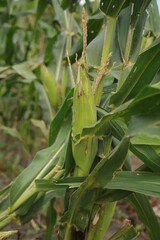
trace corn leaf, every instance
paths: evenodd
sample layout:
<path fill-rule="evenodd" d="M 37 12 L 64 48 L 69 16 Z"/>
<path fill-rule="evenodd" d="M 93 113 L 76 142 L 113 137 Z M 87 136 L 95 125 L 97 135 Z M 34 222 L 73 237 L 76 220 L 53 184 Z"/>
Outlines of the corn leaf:
<path fill-rule="evenodd" d="M 48 4 L 47 0 L 45 1 L 38 0 L 36 12 L 36 23 L 38 21 L 44 12 Z"/>
<path fill-rule="evenodd" d="M 57 214 L 57 213 L 53 205 L 55 200 L 56 199 L 52 199 L 50 202 L 49 206 L 48 207 L 46 219 L 46 223 L 47 227 L 46 231 L 45 240 L 52 240 L 52 238 L 54 226 L 56 224 Z"/>
<path fill-rule="evenodd" d="M 138 234 L 132 225 L 128 223 L 129 224 L 125 225 L 122 229 L 117 232 L 110 238 L 108 239 L 111 240 L 130 240 L 135 239 L 138 235 Z"/>
<path fill-rule="evenodd" d="M 3 240 L 7 239 L 18 233 L 18 231 L 16 230 L 14 231 L 12 231 L 0 232 L 0 239 Z"/>
<path fill-rule="evenodd" d="M 160 158 L 159 156 L 151 146 L 138 144 L 132 144 L 132 140 L 131 138 L 130 149 L 132 153 L 133 153 L 148 166 L 151 170 L 155 172 L 159 172 L 160 170 Z M 120 140 L 121 140 L 125 133 L 125 132 L 122 126 L 123 126 L 122 122 L 116 120 L 112 120 L 111 123 L 111 127 L 113 136 Z M 134 137 L 133 138 L 134 140 Z"/>
<path fill-rule="evenodd" d="M 68 7 L 71 12 L 74 11 L 75 11 L 76 7 L 78 4 L 78 0 L 61 0 L 60 4 L 63 9 L 66 10 Z"/>
<path fill-rule="evenodd" d="M 158 1 L 154 0 L 153 0 L 149 6 L 148 10 L 149 14 L 148 23 L 147 22 L 147 27 L 146 27 L 148 31 L 151 31 L 154 35 L 154 36 L 158 37 L 160 32 L 160 26 L 159 24 L 160 20 L 160 16 L 158 6 Z"/>
<path fill-rule="evenodd" d="M 126 0 L 118 0 L 120 1 L 112 0 L 101 0 L 100 3 L 100 10 L 108 17 L 115 18 L 115 20 L 118 15 L 122 7 Z"/>
<path fill-rule="evenodd" d="M 1 131 L 2 130 L 7 134 L 11 135 L 11 136 L 16 138 L 21 141 L 23 141 L 23 140 L 20 134 L 15 128 L 11 128 L 1 125 L 0 126 Z"/>
<path fill-rule="evenodd" d="M 139 171 L 134 172 L 126 171 L 122 171 L 124 172 L 119 172 L 112 180 L 112 181 L 108 183 L 105 187 L 111 189 L 118 189 L 122 190 L 131 191 L 147 195 L 156 197 L 160 197 L 160 175 L 155 173 L 147 172 L 137 172 Z"/>
<path fill-rule="evenodd" d="M 153 136 L 145 134 L 136 135 L 136 136 L 132 138 L 131 142 L 133 143 L 131 144 L 149 145 L 153 145 L 156 146 L 160 145 L 160 138 L 159 134 L 157 135 L 153 133 L 155 135 Z"/>
<path fill-rule="evenodd" d="M 154 123 L 154 121 L 156 125 L 158 124 L 160 117 L 159 119 L 160 111 L 159 113 L 160 103 L 160 88 L 155 86 L 147 86 L 142 90 L 136 98 L 128 102 L 113 110 L 112 112 L 108 113 L 104 116 L 95 124 L 89 127 L 83 129 L 81 136 L 77 136 L 77 138 L 83 137 L 89 135 L 94 135 L 99 132 L 99 129 L 105 125 L 105 124 L 111 120 L 116 119 L 122 120 L 126 122 L 127 123 L 132 116 L 137 116 L 141 115 L 141 120 L 143 119 L 144 120 L 143 127 L 141 132 L 145 132 L 147 131 L 146 126 L 147 126 Z M 132 137 L 134 135 L 134 131 L 130 131 L 130 133 L 128 131 L 128 135 L 131 133 Z M 132 130 L 133 124 L 130 124 L 130 130 Z M 137 134 L 136 127 L 135 130 L 135 135 Z M 156 102 L 156 105 L 155 105 L 151 103 Z M 144 107 L 145 104 L 145 109 Z M 146 118 L 146 123 L 145 121 Z M 138 121 L 137 124 L 138 126 Z"/>
<path fill-rule="evenodd" d="M 63 104 L 56 115 L 52 121 L 50 125 L 49 134 L 49 138 L 48 143 L 49 141 L 49 146 L 51 146 L 55 141 L 62 125 L 67 114 L 71 108 L 72 107 L 73 99 L 73 88 L 67 96 Z"/>
<path fill-rule="evenodd" d="M 52 106 L 56 109 L 58 105 L 59 97 L 59 92 L 58 85 L 54 77 L 53 76 L 53 75 L 45 65 L 41 65 L 41 77 L 44 87 L 45 90 L 51 105 Z"/>
<path fill-rule="evenodd" d="M 57 163 L 59 166 L 59 170 L 62 169 L 63 165 L 64 165 L 66 149 L 68 141 L 68 137 L 70 133 L 71 124 L 69 118 L 67 122 L 66 120 L 58 135 L 57 140 L 53 145 L 48 148 L 45 149 L 38 152 L 31 163 L 18 177 L 14 183 L 11 188 L 10 197 L 10 207 L 11 211 L 12 211 L 18 207 L 21 203 L 26 201 L 27 199 L 33 195 L 35 191 L 33 187 L 34 181 L 34 179 L 38 179 L 42 178 L 46 176 L 51 172 L 54 171 L 54 167 L 55 167 Z M 55 173 L 57 173 L 57 171 L 55 168 Z"/>
<path fill-rule="evenodd" d="M 101 188 L 107 184 L 114 176 L 117 170 L 121 168 L 124 163 L 128 149 L 129 143 L 129 139 L 125 138 L 121 141 L 121 142 L 111 153 L 107 158 L 103 159 L 99 162 L 91 173 L 83 183 L 74 193 L 72 196 L 69 208 L 62 218 L 61 223 L 66 226 L 65 227 L 65 232 L 60 232 L 60 239 L 65 239 L 65 237 L 69 230 L 72 225 L 75 225 L 78 230 L 79 228 L 82 232 L 86 228 L 89 218 L 89 214 L 92 208 L 92 203 L 94 199 L 98 193 L 97 191 L 94 191 L 94 188 L 100 187 Z"/>
<path fill-rule="evenodd" d="M 114 106 L 118 106 L 125 101 L 135 97 L 146 85 L 150 84 L 153 79 L 153 78 L 160 67 L 160 63 L 159 59 L 160 55 L 160 39 L 159 37 L 153 44 L 150 48 L 141 54 L 139 56 L 131 71 L 126 80 L 118 92 L 117 92 L 111 97 L 110 104 L 113 104 Z"/>
<path fill-rule="evenodd" d="M 147 197 L 144 195 L 136 193 L 132 193 L 127 199 L 127 200 L 134 208 L 140 220 L 141 221 L 143 222 L 150 236 L 150 239 L 153 240 L 159 240 L 160 232 L 160 226 L 158 222 L 157 218 L 149 201 Z"/>
<path fill-rule="evenodd" d="M 44 115 L 44 117 L 47 123 L 49 124 L 51 120 L 52 118 L 53 120 L 53 113 L 52 108 L 47 95 L 44 89 L 43 85 L 38 82 L 34 82 L 35 88 L 38 93 L 39 99 L 39 104 L 43 111 Z"/>
<path fill-rule="evenodd" d="M 32 80 L 36 79 L 36 76 L 27 65 L 28 64 L 23 63 L 21 64 L 17 64 L 12 66 L 12 67 L 16 72 L 17 73 L 21 76 L 26 79 Z"/>

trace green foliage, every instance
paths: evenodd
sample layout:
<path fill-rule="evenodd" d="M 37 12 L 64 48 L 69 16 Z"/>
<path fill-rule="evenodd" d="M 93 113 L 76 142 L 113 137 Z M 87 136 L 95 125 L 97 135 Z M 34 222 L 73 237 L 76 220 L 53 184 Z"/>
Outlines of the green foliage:
<path fill-rule="evenodd" d="M 149 201 L 148 196 L 160 197 L 160 153 L 159 149 L 160 139 L 160 50 L 159 24 L 155 24 L 154 13 L 159 20 L 156 1 L 152 0 L 138 2 L 134 0 L 110 1 L 103 1 L 92 3 L 86 0 L 87 25 L 83 11 L 83 35 L 81 29 L 81 18 L 82 8 L 77 1 L 45 1 L 42 5 L 40 1 L 24 1 L 19 2 L 13 1 L 8 5 L 4 1 L 1 10 L 0 20 L 2 43 L 0 47 L 0 107 L 1 131 L 19 140 L 21 146 L 29 152 L 27 137 L 30 128 L 38 132 L 46 139 L 48 134 L 48 147 L 44 148 L 36 153 L 32 161 L 11 184 L 0 191 L 0 230 L 14 220 L 22 225 L 31 220 L 43 206 L 47 205 L 46 220 L 47 225 L 45 239 L 51 239 L 55 225 L 59 225 L 58 239 L 68 240 L 79 239 L 103 239 L 112 220 L 117 201 L 123 199 L 133 206 L 140 220 L 146 228 L 151 239 L 158 240 L 160 235 L 160 226 L 157 218 Z M 135 239 L 138 235 L 135 229 L 129 222 L 118 232 L 109 239 Z M 143 166 L 133 171 L 131 157 L 138 157 Z M 56 198 L 60 198 L 63 213 L 59 214 L 54 208 L 53 204 Z M 30 134 L 30 144 L 39 139 L 39 135 L 33 134 L 33 140 Z M 69 60 L 69 68 L 66 62 L 66 51 L 71 59 L 72 67 Z M 7 237 L 17 232 L 9 231 L 3 235 Z M 77 74 L 75 86 L 73 80 Z M 88 29 L 88 37 L 86 32 L 86 24 Z M 88 40 L 88 48 L 84 41 Z"/>

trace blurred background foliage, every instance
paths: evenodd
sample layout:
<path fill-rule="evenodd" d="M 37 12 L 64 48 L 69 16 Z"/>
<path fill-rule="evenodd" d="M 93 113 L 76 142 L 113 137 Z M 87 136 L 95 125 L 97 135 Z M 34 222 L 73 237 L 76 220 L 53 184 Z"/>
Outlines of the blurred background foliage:
<path fill-rule="evenodd" d="M 79 1 L 74 0 L 72 4 L 68 1 L 64 1 L 20 0 L 0 0 L 0 100 L 0 136 L 1 140 L 0 147 L 0 171 L 2 175 L 6 169 L 9 174 L 18 175 L 22 168 L 16 164 L 21 161 L 21 165 L 26 166 L 32 158 L 35 152 L 39 149 L 47 145 L 47 133 L 50 121 L 52 120 L 68 91 L 72 86 L 72 82 L 68 70 L 66 58 L 66 50 L 73 55 L 71 59 L 74 62 L 75 54 L 77 47 L 80 55 L 82 48 L 81 13 L 82 10 Z M 87 0 L 86 7 L 88 16 L 93 14 L 97 9 L 99 4 L 98 0 L 93 3 Z M 88 38 L 90 42 L 100 30 L 103 22 L 102 17 L 97 22 L 97 29 L 96 33 L 90 33 Z M 95 19 L 88 21 L 90 32 L 95 28 Z"/>

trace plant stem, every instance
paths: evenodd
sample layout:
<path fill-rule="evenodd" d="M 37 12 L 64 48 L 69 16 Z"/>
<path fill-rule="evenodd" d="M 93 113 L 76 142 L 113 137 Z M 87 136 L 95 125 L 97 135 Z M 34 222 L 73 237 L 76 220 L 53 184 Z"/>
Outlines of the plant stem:
<path fill-rule="evenodd" d="M 116 202 L 106 202 L 105 205 L 95 205 L 91 216 L 91 222 L 88 234 L 86 240 L 93 240 L 91 239 L 98 240 L 103 240 L 104 237 L 107 230 L 112 219 L 116 204 Z"/>
<path fill-rule="evenodd" d="M 112 219 L 116 204 L 116 202 L 107 202 L 103 204 L 94 204 L 91 215 L 89 229 L 88 233 L 86 237 L 86 240 L 93 240 L 91 239 L 98 240 L 103 240 L 104 237 L 107 230 Z M 108 153 L 109 154 L 112 141 L 112 137 L 110 134 L 104 141 L 105 148 L 104 149 L 104 153 L 107 158 Z"/>
<path fill-rule="evenodd" d="M 129 65 L 130 67 L 129 59 L 130 61 L 130 55 L 132 44 L 133 37 L 134 31 L 134 29 L 130 27 L 127 40 L 125 52 L 124 57 L 124 66 L 122 71 L 121 74 L 118 86 L 118 90 L 119 90 L 125 81 L 127 73 L 128 67 Z"/>
<path fill-rule="evenodd" d="M 117 90 L 119 90 L 125 81 L 126 77 L 126 68 L 123 68 L 121 74 L 120 75 L 120 79 L 117 86 Z"/>
<path fill-rule="evenodd" d="M 107 18 L 107 25 L 105 35 L 103 47 L 103 49 L 101 61 L 101 67 L 104 64 L 110 52 L 112 40 L 113 35 L 115 26 L 115 22 L 116 22 L 114 18 Z"/>
<path fill-rule="evenodd" d="M 71 31 L 72 23 L 72 16 L 69 12 L 69 21 L 67 21 L 67 13 L 65 10 L 65 17 L 67 29 L 67 37 L 66 46 L 66 50 L 69 54 L 70 51 L 72 39 Z M 63 72 L 62 87 L 62 103 L 65 97 L 66 88 L 67 80 L 68 70 L 68 66 L 69 65 L 65 64 Z"/>
<path fill-rule="evenodd" d="M 0 230 L 4 228 L 4 227 L 8 225 L 15 216 L 15 213 L 12 214 L 8 216 L 3 220 L 0 222 Z"/>
<path fill-rule="evenodd" d="M 9 210 L 9 213 L 12 213 L 17 209 L 27 200 L 31 197 L 32 197 L 35 192 L 35 188 L 34 190 L 33 185 L 30 189 L 26 189 L 28 190 L 24 192 L 20 197 L 12 206 Z"/>
<path fill-rule="evenodd" d="M 127 40 L 125 52 L 124 58 L 127 65 L 128 62 L 130 57 L 130 53 L 131 49 L 133 36 L 134 32 L 134 28 L 133 30 L 130 26 Z"/>
<path fill-rule="evenodd" d="M 97 11 L 96 10 L 98 9 L 99 4 L 99 0 L 95 0 L 93 4 L 93 13 Z"/>
<path fill-rule="evenodd" d="M 101 61 L 101 66 L 103 66 L 110 52 L 112 40 L 113 35 L 115 27 L 115 21 L 116 23 L 115 19 L 111 18 L 107 18 L 107 25 L 105 35 L 103 47 L 103 49 Z M 100 101 L 102 93 L 104 82 L 104 80 L 102 79 L 99 85 L 95 94 L 96 105 L 98 106 L 100 103 Z"/>
<path fill-rule="evenodd" d="M 64 101 L 66 90 L 67 79 L 68 71 L 68 67 L 66 64 L 64 67 L 63 73 L 62 86 L 62 103 Z"/>

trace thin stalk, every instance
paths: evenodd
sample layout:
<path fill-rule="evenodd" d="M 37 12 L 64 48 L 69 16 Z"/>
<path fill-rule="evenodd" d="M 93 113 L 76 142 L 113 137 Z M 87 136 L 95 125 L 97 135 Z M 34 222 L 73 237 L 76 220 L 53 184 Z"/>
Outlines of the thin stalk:
<path fill-rule="evenodd" d="M 64 99 L 65 97 L 66 89 L 67 81 L 68 71 L 68 67 L 66 64 L 64 67 L 63 73 L 62 86 L 62 103 Z"/>
<path fill-rule="evenodd" d="M 86 184 L 85 188 L 80 187 L 77 191 L 79 192 L 79 198 L 75 199 L 77 200 L 73 202 L 71 208 L 70 214 L 70 218 L 67 222 L 65 230 L 64 239 L 65 240 L 71 240 L 73 235 L 71 234 L 73 234 L 73 230 L 76 230 L 73 227 L 72 220 L 74 216 L 75 212 L 78 208 L 78 206 L 86 194 L 86 190 L 88 187 Z M 97 196 L 97 192 L 95 191 L 94 190 L 92 196 L 91 194 L 90 202 L 90 206 L 92 207 L 94 203 Z"/>
<path fill-rule="evenodd" d="M 124 57 L 124 66 L 122 71 L 121 74 L 118 86 L 118 89 L 116 90 L 119 90 L 125 81 L 127 72 L 127 69 L 130 64 L 129 62 L 130 58 L 130 53 L 132 45 L 133 35 L 134 33 L 134 29 L 130 27 L 127 40 L 125 52 Z"/>
<path fill-rule="evenodd" d="M 93 13 L 96 12 L 97 8 L 98 10 L 99 4 L 99 0 L 95 0 L 93 4 Z"/>
<path fill-rule="evenodd" d="M 115 25 L 116 20 L 113 18 L 107 18 L 107 27 L 106 29 L 104 41 L 103 48 L 102 56 L 101 61 L 101 67 L 104 64 L 110 52 L 112 40 L 113 35 L 114 31 Z"/>
<path fill-rule="evenodd" d="M 112 137 L 113 136 L 109 135 L 106 140 L 105 143 L 105 145 L 104 152 L 106 158 L 109 153 L 112 141 Z"/>
<path fill-rule="evenodd" d="M 3 220 L 0 222 L 0 230 L 4 228 L 4 227 L 8 225 L 15 216 L 15 213 L 12 214 L 8 216 Z"/>
<path fill-rule="evenodd" d="M 95 205 L 93 211 L 92 210 L 91 221 L 89 231 L 85 240 L 93 240 L 91 239 L 98 240 L 103 240 L 107 230 L 109 226 L 112 219 L 116 204 L 116 202 L 106 202 L 105 205 Z"/>
<path fill-rule="evenodd" d="M 124 58 L 127 65 L 128 62 L 130 57 L 130 53 L 131 49 L 133 36 L 134 32 L 134 29 L 130 27 L 129 30 L 127 41 L 126 46 Z"/>
<path fill-rule="evenodd" d="M 117 90 L 119 90 L 122 86 L 126 79 L 127 70 L 127 66 L 125 66 L 125 68 L 124 66 L 120 75 L 120 79 L 118 85 L 117 86 Z"/>
<path fill-rule="evenodd" d="M 110 52 L 112 40 L 114 32 L 116 20 L 113 18 L 108 18 L 107 21 L 107 27 L 106 29 L 104 41 L 103 48 L 102 56 L 101 61 L 101 66 L 103 66 Z M 102 93 L 104 82 L 103 78 L 100 82 L 95 95 L 96 105 L 98 106 L 100 103 Z"/>
<path fill-rule="evenodd" d="M 57 83 L 58 81 L 60 72 L 62 60 L 64 50 L 65 44 L 65 39 L 63 42 L 59 56 L 57 67 L 56 74 L 56 79 L 55 77 Z"/>
<path fill-rule="evenodd" d="M 11 213 L 21 206 L 22 204 L 32 196 L 33 196 L 34 193 L 36 193 L 36 190 L 34 186 L 34 181 L 33 181 L 22 194 L 9 210 L 10 214 Z M 61 176 L 61 173 L 63 161 L 60 159 L 58 163 L 48 174 L 44 176 L 45 172 L 47 168 L 50 163 L 50 162 L 46 164 L 46 165 L 43 169 L 36 177 L 36 179 L 41 179 L 39 178 L 47 179 L 51 178 L 54 174 L 57 174 L 60 170 L 60 175 L 58 176 Z M 56 154 L 58 155 L 58 154 L 62 149 L 64 146 L 64 144 L 61 145 L 63 146 L 61 146 Z M 56 158 L 56 155 L 55 156 Z"/>
<path fill-rule="evenodd" d="M 9 207 L 9 213 L 12 213 L 17 209 L 27 200 L 32 196 L 34 196 L 32 195 L 36 192 L 34 188 L 32 186 L 32 188 L 28 190 L 28 191 L 23 193 L 17 201 L 17 202 L 14 203 L 10 209 Z"/>
<path fill-rule="evenodd" d="M 67 30 L 67 37 L 66 46 L 66 50 L 69 54 L 70 51 L 72 39 L 72 35 L 71 31 L 72 25 L 72 16 L 73 15 L 69 14 L 69 22 L 67 19 L 67 13 L 65 10 L 65 18 Z M 68 68 L 67 64 L 65 64 L 63 72 L 62 87 L 62 101 L 64 100 L 65 96 L 67 82 Z"/>
<path fill-rule="evenodd" d="M 94 204 L 91 215 L 90 221 L 89 228 L 88 232 L 86 236 L 86 240 L 93 240 L 91 239 L 98 240 L 103 240 L 103 239 L 108 228 L 112 219 L 116 204 L 116 202 L 107 202 L 104 204 Z M 105 142 L 104 141 L 105 146 L 104 151 L 105 156 L 107 156 L 109 154 L 111 146 L 112 140 L 112 135 L 108 136 Z"/>

